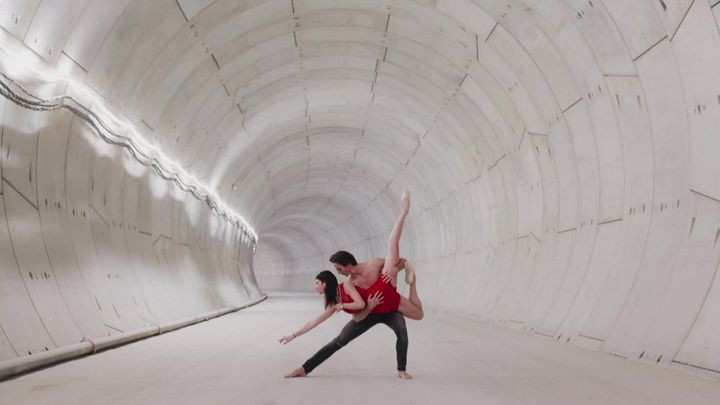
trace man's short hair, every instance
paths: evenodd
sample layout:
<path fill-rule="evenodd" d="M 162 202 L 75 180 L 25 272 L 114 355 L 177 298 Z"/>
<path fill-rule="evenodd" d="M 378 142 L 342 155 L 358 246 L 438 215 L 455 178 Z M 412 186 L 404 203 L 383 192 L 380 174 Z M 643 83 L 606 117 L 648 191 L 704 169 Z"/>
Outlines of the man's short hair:
<path fill-rule="evenodd" d="M 350 252 L 340 250 L 333 254 L 330 258 L 330 262 L 338 264 L 345 266 L 352 264 L 353 265 L 357 265 L 357 262 L 354 256 Z"/>

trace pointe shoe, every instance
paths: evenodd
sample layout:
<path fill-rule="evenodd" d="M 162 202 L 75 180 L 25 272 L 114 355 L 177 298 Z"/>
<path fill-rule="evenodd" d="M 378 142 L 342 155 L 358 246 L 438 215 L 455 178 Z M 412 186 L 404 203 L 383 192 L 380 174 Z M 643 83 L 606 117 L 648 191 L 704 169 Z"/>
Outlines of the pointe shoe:
<path fill-rule="evenodd" d="M 415 282 L 415 270 L 413 266 L 411 265 L 409 261 L 405 261 L 404 266 L 405 264 L 405 282 L 409 285 Z"/>

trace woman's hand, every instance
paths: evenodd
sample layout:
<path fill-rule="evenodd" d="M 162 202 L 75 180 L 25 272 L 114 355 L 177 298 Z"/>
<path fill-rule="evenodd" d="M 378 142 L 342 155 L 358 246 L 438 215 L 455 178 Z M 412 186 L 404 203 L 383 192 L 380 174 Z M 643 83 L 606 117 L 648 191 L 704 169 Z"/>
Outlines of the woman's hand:
<path fill-rule="evenodd" d="M 379 291 L 375 293 L 368 297 L 367 306 L 370 310 L 370 311 L 379 305 L 383 303 L 383 293 Z"/>
<path fill-rule="evenodd" d="M 335 305 L 334 304 L 334 308 L 335 312 L 342 312 L 344 309 L 344 305 L 343 303 L 339 303 Z"/>
<path fill-rule="evenodd" d="M 285 336 L 284 336 L 277 341 L 282 344 L 286 344 L 293 340 L 295 337 L 294 333 L 293 335 Z"/>

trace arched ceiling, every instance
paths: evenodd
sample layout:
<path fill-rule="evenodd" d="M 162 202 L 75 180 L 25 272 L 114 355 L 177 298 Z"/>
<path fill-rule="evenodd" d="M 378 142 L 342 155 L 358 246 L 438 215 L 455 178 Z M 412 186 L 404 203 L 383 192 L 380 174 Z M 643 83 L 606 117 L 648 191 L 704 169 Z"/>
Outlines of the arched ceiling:
<path fill-rule="evenodd" d="M 430 234 L 442 222 L 483 229 L 493 246 L 530 233 L 542 241 L 544 233 L 569 229 L 580 224 L 618 219 L 626 207 L 647 197 L 630 186 L 635 174 L 654 170 L 651 162 L 636 171 L 629 155 L 650 145 L 625 133 L 647 131 L 649 124 L 624 107 L 633 101 L 643 111 L 651 78 L 647 60 L 677 61 L 674 79 L 689 105 L 703 105 L 702 78 L 709 79 L 709 69 L 692 69 L 698 62 L 717 63 L 716 56 L 700 59 L 680 45 L 693 40 L 698 32 L 685 19 L 717 34 L 713 1 L 640 2 L 571 0 L 265 0 L 174 0 L 105 2 L 78 0 L 65 4 L 38 0 L 6 2 L 2 25 L 45 59 L 62 67 L 70 61 L 77 76 L 144 129 L 154 143 L 212 189 L 274 243 L 313 247 L 322 256 L 342 243 L 365 244 L 375 255 L 376 239 L 390 228 L 402 189 L 414 191 L 418 227 Z M 706 195 L 720 196 L 720 187 L 694 170 L 692 183 Z M 700 158 L 696 166 L 717 168 L 699 145 L 712 141 L 703 135 L 692 151 Z M 460 212 L 448 208 L 455 201 L 473 201 L 479 209 Z"/>
<path fill-rule="evenodd" d="M 324 2 L 320 1 L 214 1 L 201 10 L 190 11 L 182 1 L 172 10 L 156 4 L 124 9 L 90 67 L 89 82 L 115 95 L 118 101 L 158 134 L 157 143 L 173 153 L 183 166 L 210 183 L 229 204 L 238 208 L 263 235 L 296 235 L 301 240 L 317 240 L 319 232 L 348 233 L 345 229 L 314 220 L 292 221 L 283 216 L 296 214 L 324 216 L 337 225 L 353 218 L 362 226 L 348 243 L 385 231 L 393 219 L 396 198 L 403 188 L 422 190 L 424 176 L 408 164 L 412 159 L 423 158 L 422 166 L 440 168 L 457 159 L 471 160 L 476 178 L 485 163 L 478 133 L 466 134 L 464 127 L 445 134 L 441 142 L 451 144 L 455 151 L 426 139 L 467 78 L 470 66 L 478 63 L 478 34 L 432 5 L 413 1 Z M 466 7 L 490 25 L 492 18 L 476 5 L 466 3 Z M 126 77 L 136 65 L 139 79 L 131 85 Z M 326 249 L 336 235 L 310 245 Z M 128 56 L 139 61 L 119 68 L 118 63 Z M 144 49 L 154 49 L 153 57 L 141 58 Z M 335 207 L 328 216 L 327 205 Z M 417 155 L 422 146 L 427 153 Z"/>

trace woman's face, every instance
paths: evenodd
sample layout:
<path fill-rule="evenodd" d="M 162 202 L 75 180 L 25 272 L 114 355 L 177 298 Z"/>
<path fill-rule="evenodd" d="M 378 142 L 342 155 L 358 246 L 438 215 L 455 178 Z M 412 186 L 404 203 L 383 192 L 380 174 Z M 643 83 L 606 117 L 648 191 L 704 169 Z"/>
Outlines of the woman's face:
<path fill-rule="evenodd" d="M 319 294 L 321 295 L 325 293 L 326 285 L 325 283 L 317 279 L 315 279 L 315 291 Z"/>

